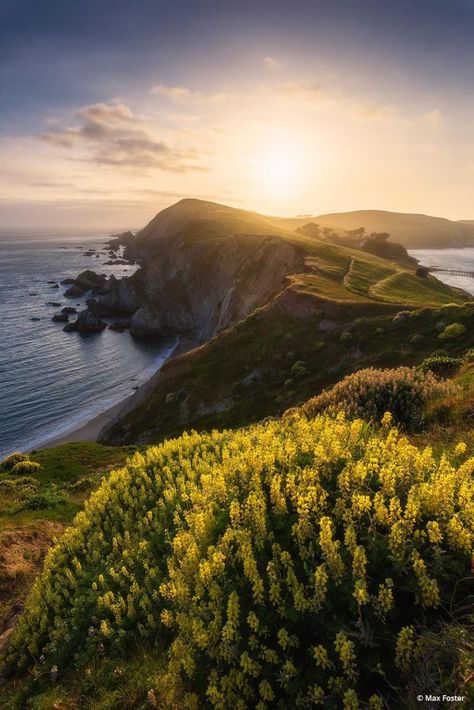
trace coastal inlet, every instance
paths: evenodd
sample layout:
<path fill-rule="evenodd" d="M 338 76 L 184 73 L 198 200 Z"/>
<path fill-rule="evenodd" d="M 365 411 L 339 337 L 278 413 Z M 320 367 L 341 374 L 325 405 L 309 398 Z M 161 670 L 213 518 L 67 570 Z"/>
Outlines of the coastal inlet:
<path fill-rule="evenodd" d="M 0 353 L 0 457 L 4 456 L 14 449 L 27 449 L 37 446 L 43 441 L 79 426 L 129 395 L 152 375 L 161 364 L 169 348 L 167 343 L 151 341 L 139 342 L 128 335 L 106 328 L 101 333 L 82 336 L 62 332 L 66 322 L 63 309 L 85 310 L 90 293 L 83 292 L 72 298 L 65 298 L 64 293 L 72 284 L 59 284 L 66 279 L 74 280 L 79 273 L 87 269 L 118 278 L 132 274 L 136 267 L 125 262 L 116 250 L 112 256 L 104 244 L 111 238 L 107 235 L 71 232 L 40 234 L 4 232 L 0 233 L 0 324 L 2 346 Z M 69 322 L 76 317 L 72 310 L 67 314 Z"/>

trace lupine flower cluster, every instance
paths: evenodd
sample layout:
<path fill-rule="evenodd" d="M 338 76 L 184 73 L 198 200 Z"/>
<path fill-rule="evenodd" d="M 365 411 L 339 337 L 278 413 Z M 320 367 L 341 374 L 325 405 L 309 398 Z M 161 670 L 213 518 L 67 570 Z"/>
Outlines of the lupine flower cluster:
<path fill-rule="evenodd" d="M 393 415 L 394 424 L 407 431 L 413 431 L 421 428 L 424 405 L 430 400 L 454 393 L 455 387 L 452 383 L 440 380 L 429 370 L 400 367 L 401 368 L 383 370 L 372 368 L 364 369 L 348 376 L 318 396 L 308 401 L 304 407 L 306 413 L 315 414 L 325 411 L 334 413 L 342 411 L 349 417 L 359 417 L 372 422 L 379 422 L 386 411 Z"/>
<path fill-rule="evenodd" d="M 456 603 L 453 594 L 468 574 L 474 536 L 473 460 L 460 448 L 453 462 L 411 445 L 385 417 L 378 431 L 359 419 L 350 421 L 342 414 L 312 418 L 295 411 L 282 420 L 270 421 L 234 432 L 190 433 L 133 456 L 125 467 L 111 474 L 49 553 L 12 637 L 7 662 L 11 668 L 39 666 L 59 679 L 70 666 L 80 667 L 98 656 L 118 654 L 143 642 L 158 649 L 162 658 L 152 683 L 157 707 L 266 709 L 282 707 L 379 708 L 394 705 L 392 694 L 419 662 L 424 633 L 436 633 L 446 609 Z"/>

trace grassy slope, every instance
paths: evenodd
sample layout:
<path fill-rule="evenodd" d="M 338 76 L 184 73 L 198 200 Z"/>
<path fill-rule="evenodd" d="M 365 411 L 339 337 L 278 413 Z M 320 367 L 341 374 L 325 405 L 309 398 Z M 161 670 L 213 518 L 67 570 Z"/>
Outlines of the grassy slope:
<path fill-rule="evenodd" d="M 460 441 L 465 441 L 469 451 L 474 451 L 474 363 L 470 362 L 463 365 L 458 373 L 452 379 L 457 388 L 455 394 L 433 403 L 428 409 L 427 413 L 428 431 L 414 438 L 414 442 L 420 444 L 430 443 L 438 453 L 445 451 Z"/>
<path fill-rule="evenodd" d="M 350 212 L 326 214 L 320 215 L 312 220 L 326 226 L 343 230 L 352 230 L 364 226 L 368 232 L 388 232 L 393 240 L 411 248 L 430 248 L 454 246 L 461 246 L 474 243 L 474 230 L 470 224 L 463 223 L 421 214 L 411 214 L 399 213 L 377 210 L 358 210 Z"/>
<path fill-rule="evenodd" d="M 355 370 L 372 365 L 387 367 L 416 364 L 439 348 L 454 354 L 474 345 L 474 306 L 447 306 L 436 309 L 422 308 L 401 324 L 393 324 L 393 307 L 356 300 L 351 301 L 317 300 L 298 285 L 289 303 L 278 301 L 260 310 L 231 329 L 222 333 L 204 345 L 169 362 L 155 381 L 143 403 L 111 431 L 108 441 L 154 441 L 180 432 L 183 428 L 193 427 L 199 430 L 215 427 L 243 425 L 269 415 L 277 415 L 290 406 L 296 405 Z M 442 341 L 438 338 L 441 327 L 452 322 L 462 322 L 468 333 L 453 341 Z"/>
<path fill-rule="evenodd" d="M 42 469 L 31 476 L 38 482 L 35 488 L 24 489 L 16 484 L 22 483 L 18 478 L 0 469 L 0 649 L 2 645 L 2 634 L 6 631 L 4 642 L 7 638 L 10 626 L 21 607 L 26 594 L 40 567 L 45 554 L 53 538 L 61 533 L 66 525 L 71 522 L 92 490 L 98 487 L 104 474 L 123 464 L 131 449 L 127 447 L 107 447 L 91 442 L 63 444 L 62 445 L 32 452 L 31 459 L 41 464 Z"/>
<path fill-rule="evenodd" d="M 324 240 L 289 231 L 287 222 L 201 201 L 186 200 L 160 213 L 139 235 L 139 241 L 163 249 L 162 240 L 179 236 L 186 243 L 203 243 L 209 239 L 231 240 L 234 229 L 255 234 L 256 240 L 268 231 L 301 250 L 305 256 L 303 272 L 288 277 L 288 288 L 269 304 L 197 350 L 168 364 L 151 386 L 151 394 L 104 441 L 152 441 L 180 431 L 186 426 L 202 427 L 241 424 L 274 414 L 316 392 L 340 376 L 368 364 L 396 364 L 416 361 L 436 345 L 437 332 L 417 349 L 396 334 L 391 334 L 391 319 L 397 310 L 464 302 L 466 295 L 446 286 L 434 278 L 424 279 L 416 276 L 414 271 L 371 254 L 329 243 Z M 304 361 L 308 376 L 294 378 L 289 370 L 297 361 Z M 341 334 L 352 327 L 356 318 L 365 318 L 364 326 L 347 337 Z M 326 320 L 333 322 L 330 333 L 319 323 Z M 379 328 L 390 331 L 388 337 L 377 335 Z M 406 331 L 407 337 L 415 335 L 415 331 Z"/>
<path fill-rule="evenodd" d="M 87 671 L 73 671 L 60 678 L 58 685 L 46 683 L 40 677 L 24 676 L 9 683 L 3 697 L 3 707 L 10 710 L 26 707 L 35 710 L 66 710 L 72 707 L 79 707 L 99 709 L 163 707 L 157 697 L 157 705 L 150 692 L 151 680 L 163 666 L 163 659 L 159 649 L 148 648 L 144 646 L 130 649 L 119 658 L 97 658 L 89 664 Z M 449 400 L 438 401 L 430 413 L 430 424 L 428 430 L 421 435 L 411 437 L 412 441 L 419 446 L 433 445 L 436 455 L 453 448 L 460 440 L 467 441 L 469 450 L 473 450 L 474 442 L 472 423 L 474 408 L 474 363 L 466 363 L 453 379 L 459 389 L 457 394 Z M 97 448 L 97 461 L 101 460 L 101 451 Z M 72 453 L 81 455 L 79 447 Z M 59 456 L 63 455 L 64 451 L 58 451 Z M 85 455 L 89 456 L 86 447 Z M 54 450 L 51 456 L 54 460 Z"/>

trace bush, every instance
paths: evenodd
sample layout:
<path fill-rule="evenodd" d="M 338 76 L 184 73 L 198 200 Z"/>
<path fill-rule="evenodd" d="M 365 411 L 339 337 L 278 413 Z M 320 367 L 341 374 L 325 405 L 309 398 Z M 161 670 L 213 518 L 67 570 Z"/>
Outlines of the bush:
<path fill-rule="evenodd" d="M 452 340 L 456 339 L 465 335 L 467 331 L 466 327 L 462 324 L 457 322 L 446 326 L 442 332 L 438 336 L 439 339 L 444 340 Z"/>
<path fill-rule="evenodd" d="M 458 371 L 462 363 L 462 359 L 446 356 L 432 356 L 424 360 L 418 368 L 424 372 L 431 372 L 438 377 L 446 378 L 451 377 Z"/>
<path fill-rule="evenodd" d="M 291 369 L 291 373 L 292 375 L 297 377 L 301 377 L 307 374 L 308 374 L 308 370 L 304 361 L 297 361 L 292 365 Z"/>
<path fill-rule="evenodd" d="M 11 470 L 17 463 L 29 460 L 29 455 L 19 452 L 14 452 L 8 456 L 1 462 L 1 466 L 6 470 Z"/>
<path fill-rule="evenodd" d="M 462 358 L 464 361 L 469 363 L 474 362 L 474 348 L 470 348 L 463 354 Z"/>
<path fill-rule="evenodd" d="M 4 493 L 8 495 L 21 495 L 23 496 L 32 492 L 39 486 L 38 480 L 30 476 L 23 476 L 15 478 L 6 478 L 0 481 L 0 494 Z"/>
<path fill-rule="evenodd" d="M 43 510 L 56 507 L 66 502 L 67 502 L 67 497 L 61 493 L 54 487 L 43 489 L 38 491 L 34 491 L 16 507 L 14 512 L 18 512 L 24 510 Z"/>
<path fill-rule="evenodd" d="M 36 462 L 28 460 L 19 460 L 11 469 L 11 473 L 15 475 L 28 475 L 33 474 L 39 472 L 42 468 L 40 464 Z"/>
<path fill-rule="evenodd" d="M 69 484 L 65 487 L 69 492 L 74 493 L 87 491 L 92 489 L 98 480 L 91 476 L 84 476 L 73 482 Z"/>
<path fill-rule="evenodd" d="M 162 651 L 151 683 L 162 707 L 197 708 L 287 708 L 312 706 L 318 703 L 328 708 L 395 707 L 409 682 L 411 693 L 420 692 L 414 679 L 426 635 L 432 634 L 435 649 L 443 622 L 465 594 L 474 532 L 472 460 L 462 464 L 436 459 L 430 449 L 420 451 L 394 430 L 376 433 L 360 420 L 353 422 L 321 416 L 311 421 L 297 414 L 234 432 L 191 433 L 148 450 L 145 456 L 136 454 L 127 465 L 105 480 L 47 556 L 43 573 L 37 580 L 11 637 L 7 662 L 10 669 L 30 667 L 42 655 L 42 676 L 93 663 L 100 656 L 114 657 L 137 645 L 149 643 Z M 450 657 L 434 664 L 432 687 L 444 689 L 458 660 Z"/>
<path fill-rule="evenodd" d="M 423 408 L 428 400 L 452 392 L 452 386 L 436 379 L 432 373 L 403 367 L 392 370 L 379 370 L 372 368 L 361 370 L 348 376 L 331 388 L 305 404 L 302 410 L 311 415 L 325 411 L 332 413 L 343 411 L 350 417 L 360 417 L 368 421 L 379 422 L 387 411 L 392 415 L 395 424 L 408 431 L 417 431 L 423 424 Z"/>

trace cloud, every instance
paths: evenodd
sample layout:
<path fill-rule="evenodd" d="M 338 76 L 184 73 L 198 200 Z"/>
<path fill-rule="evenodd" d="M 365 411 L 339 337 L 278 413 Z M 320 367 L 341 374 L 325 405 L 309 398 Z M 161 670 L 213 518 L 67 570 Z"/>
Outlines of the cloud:
<path fill-rule="evenodd" d="M 332 109 L 347 113 L 358 119 L 366 121 L 381 121 L 396 113 L 394 108 L 373 101 L 345 95 L 338 89 L 327 87 L 318 82 L 306 82 L 290 81 L 279 83 L 276 87 L 277 92 L 292 99 L 306 103 L 317 109 Z"/>
<path fill-rule="evenodd" d="M 175 172 L 185 172 L 191 170 L 205 170 L 205 168 L 192 162 L 198 157 L 194 150 L 178 148 L 155 136 L 152 130 L 150 119 L 145 116 L 134 114 L 125 104 L 109 104 L 100 103 L 81 108 L 74 114 L 73 125 L 39 134 L 37 138 L 46 143 L 70 149 L 83 146 L 89 150 L 85 160 L 98 165 L 121 166 L 148 168 L 153 167 Z"/>
<path fill-rule="evenodd" d="M 223 101 L 228 96 L 222 92 L 209 94 L 199 91 L 194 91 L 182 86 L 170 86 L 161 84 L 157 84 L 151 88 L 150 93 L 157 95 L 163 96 L 171 100 L 191 103 L 192 102 L 199 103 L 197 102 L 217 103 Z"/>

